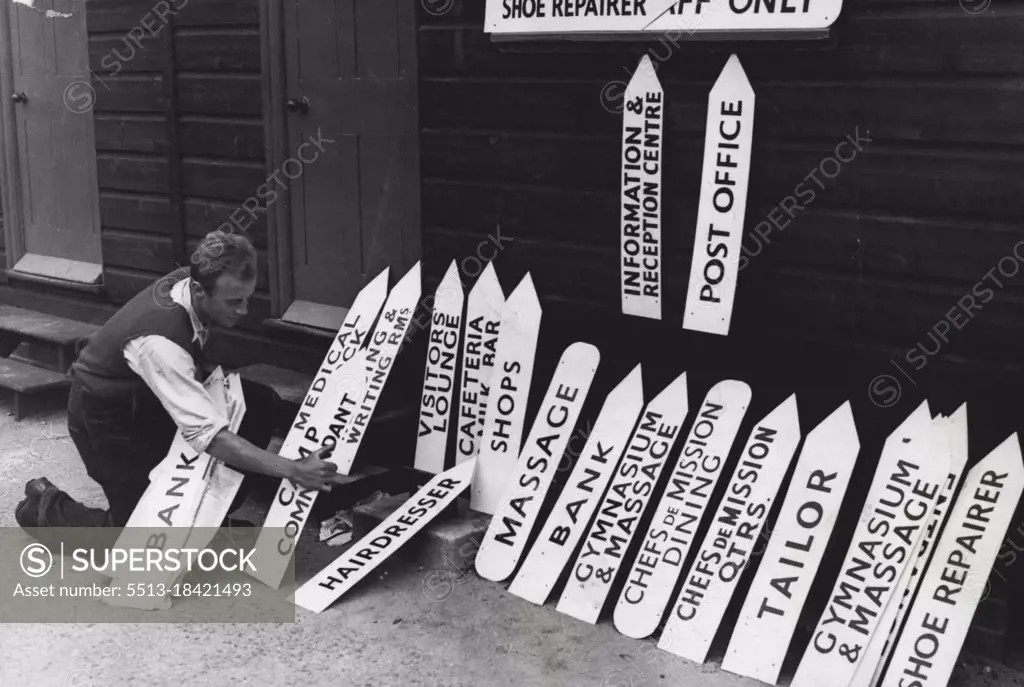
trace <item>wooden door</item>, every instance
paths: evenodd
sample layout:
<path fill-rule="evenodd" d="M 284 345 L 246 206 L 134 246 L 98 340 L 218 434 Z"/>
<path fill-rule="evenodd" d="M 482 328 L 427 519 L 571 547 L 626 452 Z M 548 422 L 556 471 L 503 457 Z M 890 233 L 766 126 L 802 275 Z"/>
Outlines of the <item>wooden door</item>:
<path fill-rule="evenodd" d="M 397 278 L 419 258 L 419 198 L 415 23 L 415 3 L 408 0 L 283 0 L 286 122 L 289 157 L 277 175 L 290 191 L 289 221 L 292 293 L 283 319 L 335 330 L 358 291 L 387 265 Z"/>
<path fill-rule="evenodd" d="M 90 81 L 85 13 L 85 3 L 71 0 L 37 0 L 32 8 L 20 3 L 7 3 L 10 39 L 10 92 L 1 95 L 12 100 L 14 137 L 5 144 L 15 146 L 13 167 L 13 194 L 19 201 L 20 226 L 8 227 L 8 237 L 17 232 L 14 271 L 79 282 L 92 283 L 99 281 L 102 269 L 95 148 L 92 107 L 96 96 Z"/>

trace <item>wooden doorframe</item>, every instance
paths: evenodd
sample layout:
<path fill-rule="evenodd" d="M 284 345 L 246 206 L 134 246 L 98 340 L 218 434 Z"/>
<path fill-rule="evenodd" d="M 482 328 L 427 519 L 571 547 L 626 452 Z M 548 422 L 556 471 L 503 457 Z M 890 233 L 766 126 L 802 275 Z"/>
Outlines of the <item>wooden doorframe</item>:
<path fill-rule="evenodd" d="M 5 2 L 0 10 L 0 146 L 3 155 L 0 161 L 0 184 L 2 191 L 6 263 L 4 271 L 10 270 L 25 253 L 23 210 L 21 203 L 20 172 L 18 161 L 16 124 L 13 101 L 10 96 L 14 92 L 13 67 L 13 50 L 11 37 L 10 8 Z"/>

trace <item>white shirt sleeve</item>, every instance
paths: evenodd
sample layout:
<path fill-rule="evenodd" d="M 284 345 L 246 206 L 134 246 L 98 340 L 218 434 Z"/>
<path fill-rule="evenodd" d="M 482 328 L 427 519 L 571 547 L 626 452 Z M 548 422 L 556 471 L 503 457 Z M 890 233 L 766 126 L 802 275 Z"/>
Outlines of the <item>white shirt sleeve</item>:
<path fill-rule="evenodd" d="M 192 449 L 198 452 L 204 452 L 217 434 L 230 425 L 218 411 L 211 397 L 201 383 L 195 379 L 195 363 L 191 356 L 177 344 L 162 336 L 150 335 L 133 339 L 126 344 L 123 352 L 128 366 L 139 375 L 156 396 L 182 433 L 184 439 Z"/>

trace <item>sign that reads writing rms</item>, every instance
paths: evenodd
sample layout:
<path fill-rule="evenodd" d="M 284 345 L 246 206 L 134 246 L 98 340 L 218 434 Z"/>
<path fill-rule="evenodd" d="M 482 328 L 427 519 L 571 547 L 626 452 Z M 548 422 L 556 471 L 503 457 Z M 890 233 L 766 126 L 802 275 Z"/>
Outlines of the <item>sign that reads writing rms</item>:
<path fill-rule="evenodd" d="M 746 598 L 722 664 L 724 670 L 772 684 L 776 684 L 799 617 L 829 541 L 860 451 L 860 445 L 850 403 L 846 402 L 812 430 L 806 439 L 768 544 Z"/>
<path fill-rule="evenodd" d="M 512 479 L 520 451 L 527 404 L 530 390 L 542 312 L 531 277 L 527 274 L 509 297 L 503 307 L 494 373 L 489 394 L 480 449 L 471 491 L 470 508 L 478 512 L 492 515 L 500 507 L 503 492 Z"/>
<path fill-rule="evenodd" d="M 621 457 L 643 406 L 642 366 L 638 365 L 606 397 L 593 428 L 567 482 L 533 546 L 509 588 L 510 593 L 539 605 L 545 603 L 589 523 Z"/>
<path fill-rule="evenodd" d="M 743 382 L 726 380 L 715 385 L 707 394 L 683 447 L 682 451 L 655 512 L 650 527 L 630 572 L 614 611 L 614 625 L 624 635 L 638 639 L 650 636 L 660 624 L 693 542 L 751 399 L 751 388 Z"/>
<path fill-rule="evenodd" d="M 469 486 L 475 463 L 470 460 L 435 476 L 406 502 L 342 555 L 296 590 L 293 601 L 296 605 L 317 613 L 322 612 L 365 577 L 420 531 L 434 518 L 443 511 Z"/>
<path fill-rule="evenodd" d="M 466 312 L 466 324 L 463 345 L 460 395 L 456 449 L 456 462 L 461 463 L 478 456 L 484 424 L 484 419 L 494 371 L 502 309 L 505 301 L 503 292 L 493 266 L 493 262 L 489 262 L 469 294 Z"/>
<path fill-rule="evenodd" d="M 508 483 L 500 507 L 494 514 L 475 559 L 476 570 L 484 578 L 497 582 L 503 581 L 513 574 L 533 529 L 558 464 L 574 429 L 600 360 L 599 350 L 592 345 L 577 341 L 564 351 L 518 460 L 513 480 Z"/>
<path fill-rule="evenodd" d="M 935 500 L 948 472 L 948 456 L 928 455 L 927 433 L 931 430 L 930 416 L 925 402 L 886 441 L 858 524 L 829 601 L 794 676 L 791 687 L 847 687 L 864 657 L 864 646 L 878 627 L 880 618 L 921 539 Z"/>
<path fill-rule="evenodd" d="M 839 16 L 843 0 L 486 0 L 485 32 L 498 35 L 509 34 L 573 34 L 640 33 L 669 34 L 673 31 L 686 31 L 691 34 L 703 32 L 748 31 L 816 30 L 827 29 Z"/>
<path fill-rule="evenodd" d="M 1014 433 L 969 471 L 925 574 L 883 681 L 883 687 L 941 687 L 947 685 L 999 550 L 1024 489 L 1024 468 L 1018 436 Z"/>
<path fill-rule="evenodd" d="M 685 329 L 727 336 L 730 327 L 739 270 L 739 260 L 749 176 L 755 99 L 753 91 L 738 58 L 731 55 L 709 95 L 703 168 L 697 222 L 683 325 Z"/>
<path fill-rule="evenodd" d="M 661 167 L 664 109 L 664 94 L 650 57 L 644 55 L 625 92 L 623 116 L 621 198 L 621 254 L 622 310 L 624 314 L 660 319 L 662 311 L 661 228 Z"/>
<path fill-rule="evenodd" d="M 461 329 L 464 295 L 456 264 L 453 260 L 435 294 L 427 353 L 419 419 L 417 444 L 414 463 L 416 469 L 435 474 L 444 470 L 448 441 Z"/>
<path fill-rule="evenodd" d="M 558 611 L 592 624 L 596 623 L 655 487 L 688 412 L 688 397 L 686 376 L 684 372 L 647 405 L 622 457 L 585 538 L 583 547 L 573 563 L 572 571 L 557 606 Z"/>
<path fill-rule="evenodd" d="M 700 664 L 704 661 L 743 571 L 749 562 L 756 542 L 801 438 L 796 397 L 791 396 L 756 425 L 742 453 L 714 518 L 676 600 L 657 647 Z"/>

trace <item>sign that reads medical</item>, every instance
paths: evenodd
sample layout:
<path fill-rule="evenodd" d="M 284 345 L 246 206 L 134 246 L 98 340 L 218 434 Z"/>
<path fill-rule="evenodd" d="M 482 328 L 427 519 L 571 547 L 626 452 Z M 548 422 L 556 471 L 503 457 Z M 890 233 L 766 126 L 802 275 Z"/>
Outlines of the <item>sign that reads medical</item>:
<path fill-rule="evenodd" d="M 293 601 L 296 605 L 317 613 L 321 613 L 412 538 L 445 509 L 469 486 L 475 463 L 470 460 L 435 476 L 406 502 L 342 555 L 296 590 Z"/>
<path fill-rule="evenodd" d="M 558 611 L 592 624 L 596 623 L 641 520 L 668 456 L 688 413 L 688 397 L 686 376 L 684 372 L 647 405 L 622 457 L 585 538 L 583 547 L 573 563 L 572 570 L 557 606 Z"/>
<path fill-rule="evenodd" d="M 515 595 L 539 605 L 545 603 L 589 523 L 621 457 L 643 406 L 642 366 L 638 365 L 607 396 L 592 430 L 567 482 L 540 533 L 508 590 Z"/>
<path fill-rule="evenodd" d="M 683 33 L 808 30 L 826 29 L 839 17 L 843 0 L 486 0 L 485 32 L 496 35 L 593 34 L 647 33 L 679 37 Z"/>
<path fill-rule="evenodd" d="M 829 541 L 860 451 L 860 445 L 850 403 L 846 402 L 813 429 L 807 437 L 766 549 L 742 608 L 722 664 L 723 670 L 776 685 L 799 617 Z"/>
<path fill-rule="evenodd" d="M 578 342 L 569 346 L 563 353 L 518 460 L 513 478 L 507 485 L 500 506 L 495 512 L 475 558 L 475 568 L 482 577 L 497 582 L 503 581 L 513 574 L 536 522 L 556 469 L 574 429 L 600 361 L 599 349 L 590 344 Z"/>
<path fill-rule="evenodd" d="M 502 309 L 505 299 L 492 262 L 489 262 L 469 294 L 466 312 L 466 323 L 463 341 L 461 380 L 457 423 L 456 464 L 461 463 L 478 456 L 486 409 L 494 371 Z"/>
<path fill-rule="evenodd" d="M 731 55 L 709 95 L 704 156 L 699 205 L 683 325 L 685 329 L 727 336 L 730 327 L 739 270 L 739 260 L 749 176 L 755 99 L 753 91 L 737 56 Z"/>
<path fill-rule="evenodd" d="M 658 644 L 658 648 L 699 663 L 703 663 L 742 573 L 749 562 L 756 542 L 801 438 L 796 397 L 791 396 L 756 425 L 740 457 L 707 533 L 677 597 Z"/>
<path fill-rule="evenodd" d="M 644 55 L 625 92 L 623 116 L 621 180 L 621 275 L 622 313 L 654 319 L 661 319 L 662 307 L 661 235 L 662 153 L 664 110 L 664 94 L 650 57 Z"/>
<path fill-rule="evenodd" d="M 699 411 L 653 517 L 650 527 L 615 607 L 614 622 L 617 629 L 626 636 L 641 639 L 651 635 L 659 625 L 717 483 L 751 399 L 751 388 L 743 382 L 727 380 L 715 385 L 708 393 Z"/>
<path fill-rule="evenodd" d="M 444 470 L 452 410 L 464 300 L 464 294 L 454 259 L 435 293 L 428 344 L 422 393 L 414 465 L 416 469 L 435 474 Z"/>
<path fill-rule="evenodd" d="M 927 433 L 932 429 L 926 402 L 886 440 L 866 501 L 829 601 L 814 631 L 791 683 L 792 687 L 848 687 L 864 657 L 865 646 L 879 626 L 880 618 L 921 540 L 936 498 L 948 473 L 949 455 L 928 455 Z"/>
<path fill-rule="evenodd" d="M 999 550 L 1024 489 L 1024 468 L 1018 436 L 1014 433 L 969 471 L 921 584 L 882 683 L 883 687 L 942 687 L 947 685 Z"/>
<path fill-rule="evenodd" d="M 532 378 L 542 312 L 531 277 L 528 273 L 505 302 L 502 313 L 494 372 L 489 392 L 480 449 L 471 491 L 470 507 L 477 512 L 493 515 L 500 506 L 503 492 L 512 479 L 520 452 L 527 405 Z"/>

